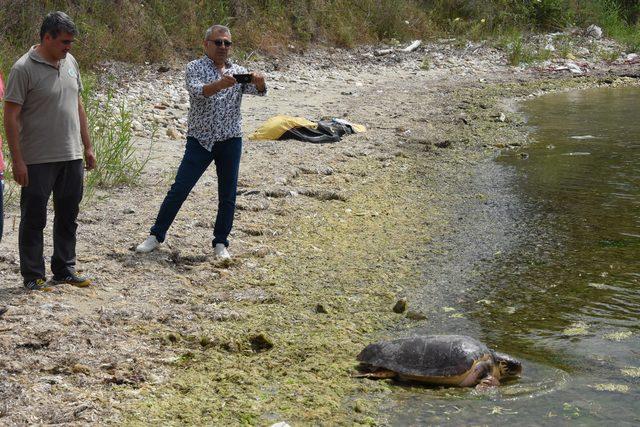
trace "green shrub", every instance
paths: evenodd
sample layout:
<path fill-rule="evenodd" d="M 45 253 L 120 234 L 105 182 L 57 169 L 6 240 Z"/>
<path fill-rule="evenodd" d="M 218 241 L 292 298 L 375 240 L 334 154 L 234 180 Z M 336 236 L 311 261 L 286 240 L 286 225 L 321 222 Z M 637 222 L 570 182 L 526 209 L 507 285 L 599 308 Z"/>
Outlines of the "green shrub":
<path fill-rule="evenodd" d="M 98 164 L 96 169 L 86 174 L 86 193 L 90 198 L 96 187 L 108 188 L 120 185 L 133 185 L 137 183 L 151 152 L 151 146 L 147 155 L 142 158 L 138 156 L 132 138 L 132 115 L 129 109 L 122 102 L 116 105 L 111 93 L 107 94 L 106 99 L 100 100 L 95 96 L 92 78 L 87 78 L 82 94 L 83 104 L 86 112 L 91 139 Z"/>
<path fill-rule="evenodd" d="M 573 11 L 569 6 L 569 2 L 566 0 L 535 0 L 531 2 L 530 9 L 530 16 L 535 25 L 536 28 L 544 31 L 551 30 L 560 30 L 571 24 L 573 17 Z"/>

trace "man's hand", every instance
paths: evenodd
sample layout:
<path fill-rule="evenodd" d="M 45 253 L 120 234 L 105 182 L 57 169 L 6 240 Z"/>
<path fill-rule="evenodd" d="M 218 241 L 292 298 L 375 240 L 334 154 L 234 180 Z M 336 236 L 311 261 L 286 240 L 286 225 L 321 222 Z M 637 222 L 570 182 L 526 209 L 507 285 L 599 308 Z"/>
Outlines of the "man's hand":
<path fill-rule="evenodd" d="M 260 92 L 264 92 L 265 88 L 265 82 L 264 75 L 258 72 L 253 72 L 251 73 L 252 77 L 252 84 L 254 84 L 258 90 Z"/>
<path fill-rule="evenodd" d="M 84 150 L 85 168 L 88 171 L 95 169 L 97 165 L 97 161 L 94 153 L 92 149 L 90 148 Z"/>
<path fill-rule="evenodd" d="M 237 82 L 233 76 L 231 75 L 223 75 L 221 79 L 219 81 L 218 79 L 219 90 L 223 90 L 230 87 L 234 86 Z"/>
<path fill-rule="evenodd" d="M 14 179 L 16 183 L 23 187 L 27 187 L 29 179 L 28 178 L 28 170 L 26 164 L 21 160 L 19 161 L 12 161 L 12 171 Z"/>

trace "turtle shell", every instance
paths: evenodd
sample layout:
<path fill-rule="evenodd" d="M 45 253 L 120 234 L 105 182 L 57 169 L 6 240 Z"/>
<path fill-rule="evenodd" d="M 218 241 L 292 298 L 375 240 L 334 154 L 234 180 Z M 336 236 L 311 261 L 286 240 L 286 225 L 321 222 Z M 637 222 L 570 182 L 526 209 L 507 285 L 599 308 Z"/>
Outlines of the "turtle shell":
<path fill-rule="evenodd" d="M 464 374 L 473 366 L 474 361 L 492 356 L 492 351 L 484 344 L 468 336 L 452 335 L 428 335 L 400 339 L 371 344 L 364 348 L 357 357 L 358 361 L 373 368 L 383 368 L 405 376 L 418 377 L 452 377 Z"/>

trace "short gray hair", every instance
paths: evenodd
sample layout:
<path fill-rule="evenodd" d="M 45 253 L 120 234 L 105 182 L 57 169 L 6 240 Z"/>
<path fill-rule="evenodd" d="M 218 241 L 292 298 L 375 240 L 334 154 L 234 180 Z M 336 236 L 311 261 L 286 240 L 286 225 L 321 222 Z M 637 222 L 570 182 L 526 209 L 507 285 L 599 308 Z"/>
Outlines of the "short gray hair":
<path fill-rule="evenodd" d="M 212 34 L 216 32 L 220 32 L 226 34 L 231 35 L 230 29 L 228 27 L 221 25 L 216 24 L 207 29 L 205 33 L 205 40 L 209 38 Z"/>
<path fill-rule="evenodd" d="M 52 12 L 46 15 L 42 23 L 40 31 L 40 36 L 41 42 L 44 38 L 45 34 L 50 34 L 51 37 L 55 39 L 60 34 L 64 32 L 76 36 L 78 32 L 75 24 L 68 15 L 60 11 Z"/>

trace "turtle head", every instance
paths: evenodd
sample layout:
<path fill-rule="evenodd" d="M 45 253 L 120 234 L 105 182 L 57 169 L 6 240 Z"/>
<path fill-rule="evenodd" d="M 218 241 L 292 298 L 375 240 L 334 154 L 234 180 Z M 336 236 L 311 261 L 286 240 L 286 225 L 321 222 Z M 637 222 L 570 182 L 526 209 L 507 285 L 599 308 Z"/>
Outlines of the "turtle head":
<path fill-rule="evenodd" d="M 511 377 L 519 375 L 522 371 L 522 365 L 519 361 L 512 357 L 504 353 L 494 352 L 494 358 L 496 363 L 497 363 L 501 378 Z"/>

